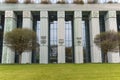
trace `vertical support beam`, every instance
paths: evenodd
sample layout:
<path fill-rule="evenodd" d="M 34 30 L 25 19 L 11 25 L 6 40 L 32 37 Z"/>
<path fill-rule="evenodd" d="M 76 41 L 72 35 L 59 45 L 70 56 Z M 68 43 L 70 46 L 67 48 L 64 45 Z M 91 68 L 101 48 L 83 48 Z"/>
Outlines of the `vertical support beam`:
<path fill-rule="evenodd" d="M 22 28 L 25 28 L 32 29 L 32 23 L 33 25 L 32 20 L 32 16 L 30 11 L 23 11 L 23 23 Z M 32 53 L 32 51 L 26 51 L 22 53 L 22 56 L 21 63 L 31 63 Z"/>
<path fill-rule="evenodd" d="M 7 32 L 12 31 L 15 27 L 16 29 L 16 22 L 15 15 L 13 11 L 5 11 L 5 21 L 4 34 Z M 15 53 L 15 51 L 13 51 L 8 47 L 4 44 L 4 43 L 3 41 L 3 46 L 2 59 L 2 63 L 14 63 Z M 4 37 L 3 36 L 3 38 L 4 38 Z"/>
<path fill-rule="evenodd" d="M 91 50 L 91 62 L 95 63 L 102 62 L 101 53 L 101 49 L 96 46 L 94 42 L 94 39 L 97 34 L 100 34 L 99 19 L 99 11 L 91 11 L 90 18 L 89 23 L 90 21 L 89 25 L 90 23 L 90 40 L 91 48 L 90 46 Z"/>
<path fill-rule="evenodd" d="M 39 61 L 40 59 L 39 63 L 47 64 L 48 62 L 48 12 L 46 11 L 41 11 L 40 14 L 40 25 L 41 31 L 40 32 L 41 36 L 40 34 L 41 38 L 40 47 L 40 52 L 39 55 L 40 53 L 40 57 Z"/>
<path fill-rule="evenodd" d="M 82 39 L 82 12 L 80 11 L 75 11 L 74 15 L 75 13 L 74 18 L 74 42 L 75 54 L 74 52 L 75 57 L 74 60 L 75 58 L 75 63 L 83 63 L 83 52 Z"/>
<path fill-rule="evenodd" d="M 108 31 L 113 30 L 117 32 L 117 26 L 116 15 L 116 11 L 108 11 L 107 15 L 106 13 L 105 22 L 105 30 Z M 111 63 L 119 63 L 120 61 L 120 57 L 119 52 L 108 52 L 108 62 Z"/>
<path fill-rule="evenodd" d="M 116 15 L 116 11 L 108 11 L 105 17 L 105 29 L 106 31 L 113 30 L 117 32 L 117 26 Z"/>
<path fill-rule="evenodd" d="M 58 11 L 58 63 L 65 63 L 65 12 L 63 11 Z"/>

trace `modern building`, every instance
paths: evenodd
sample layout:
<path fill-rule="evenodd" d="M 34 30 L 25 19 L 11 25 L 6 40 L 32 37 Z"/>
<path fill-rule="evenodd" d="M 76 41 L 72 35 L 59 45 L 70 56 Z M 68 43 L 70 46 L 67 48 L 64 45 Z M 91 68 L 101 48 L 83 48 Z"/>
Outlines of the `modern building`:
<path fill-rule="evenodd" d="M 104 54 L 94 43 L 94 37 L 101 32 L 109 31 L 110 30 L 119 31 L 120 29 L 120 3 L 119 5 L 120 0 L 67 0 L 16 0 L 1 0 L 0 7 L 0 29 L 1 33 L 3 32 L 4 34 L 0 34 L 0 55 L 1 63 L 17 63 L 19 59 L 17 54 L 4 44 L 4 36 L 3 36 L 5 33 L 19 27 L 32 29 L 37 32 L 36 33 L 38 37 L 38 42 L 41 46 L 35 51 L 24 52 L 22 55 L 22 63 L 41 63 L 45 64 L 50 63 L 86 63 L 90 62 L 95 63 L 100 63 L 104 62 Z M 115 55 L 113 52 L 109 52 L 108 55 L 108 62 L 113 63 L 119 63 L 120 61 L 120 55 L 116 51 Z"/>

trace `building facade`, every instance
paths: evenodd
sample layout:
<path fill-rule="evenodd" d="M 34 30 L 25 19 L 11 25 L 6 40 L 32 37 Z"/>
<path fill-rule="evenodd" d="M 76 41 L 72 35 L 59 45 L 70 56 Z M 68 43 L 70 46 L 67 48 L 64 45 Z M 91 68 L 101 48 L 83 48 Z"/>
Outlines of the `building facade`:
<path fill-rule="evenodd" d="M 99 0 L 85 0 L 81 3 L 82 0 L 74 0 L 70 2 L 66 0 L 59 0 L 53 3 L 49 0 L 39 0 L 35 4 L 34 0 L 26 0 L 20 3 L 19 4 L 17 0 L 7 0 L 0 3 L 0 29 L 1 33 L 5 33 L 4 34 L 0 34 L 1 35 L 0 40 L 0 55 L 1 63 L 17 63 L 19 59 L 17 54 L 4 44 L 4 35 L 7 32 L 12 30 L 16 28 L 27 28 L 32 29 L 37 32 L 36 33 L 38 38 L 38 42 L 40 45 L 40 47 L 34 51 L 24 52 L 22 54 L 22 63 L 41 63 L 45 64 L 50 63 L 86 63 L 90 62 L 95 63 L 100 63 L 104 62 L 104 54 L 94 43 L 94 39 L 96 35 L 102 32 L 108 31 L 110 30 L 119 31 L 120 29 L 120 6 L 119 1 L 115 0 L 114 1 L 110 0 L 105 1 Z M 118 63 L 120 62 L 120 58 L 119 53 L 108 52 L 108 62 L 113 63 Z"/>

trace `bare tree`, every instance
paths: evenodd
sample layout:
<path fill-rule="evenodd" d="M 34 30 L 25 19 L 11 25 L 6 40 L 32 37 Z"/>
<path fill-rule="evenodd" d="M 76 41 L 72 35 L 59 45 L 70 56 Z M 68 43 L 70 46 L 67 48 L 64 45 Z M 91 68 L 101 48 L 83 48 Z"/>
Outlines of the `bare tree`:
<path fill-rule="evenodd" d="M 108 62 L 107 54 L 109 51 L 112 52 L 118 51 L 118 38 L 119 36 L 117 32 L 113 31 L 106 31 L 108 32 L 103 32 L 95 36 L 97 37 L 94 38 L 94 42 L 97 46 L 101 48 L 101 49 L 105 55 L 104 58 L 105 56 L 105 62 Z"/>
<path fill-rule="evenodd" d="M 19 53 L 19 63 L 21 63 L 21 56 L 24 51 L 30 51 L 34 49 L 36 49 L 37 45 L 38 46 L 37 42 L 36 38 L 37 40 L 36 35 L 37 34 L 33 31 L 29 29 L 23 29 L 17 28 L 19 29 L 15 29 L 11 31 L 6 33 L 5 36 L 4 41 L 5 39 L 5 45 L 9 47 L 13 50 L 17 52 L 18 55 Z"/>

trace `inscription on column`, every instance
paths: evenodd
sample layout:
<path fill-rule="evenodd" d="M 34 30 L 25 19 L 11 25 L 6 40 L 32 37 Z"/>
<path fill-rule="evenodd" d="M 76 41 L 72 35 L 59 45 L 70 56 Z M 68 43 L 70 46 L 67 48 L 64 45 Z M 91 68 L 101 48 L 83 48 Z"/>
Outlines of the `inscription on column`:
<path fill-rule="evenodd" d="M 64 42 L 64 39 L 59 39 L 59 43 L 61 46 Z"/>
<path fill-rule="evenodd" d="M 116 12 L 114 11 L 110 11 L 108 12 L 109 16 L 110 17 L 116 17 Z"/>
<path fill-rule="evenodd" d="M 46 44 L 46 36 L 41 36 L 41 44 Z"/>
<path fill-rule="evenodd" d="M 77 44 L 80 45 L 81 43 L 81 37 L 77 37 L 76 40 L 77 38 Z"/>

